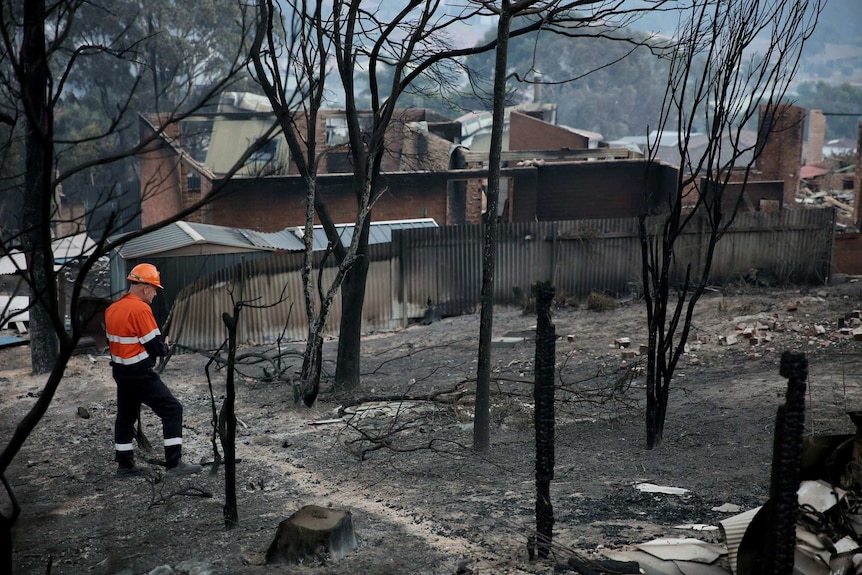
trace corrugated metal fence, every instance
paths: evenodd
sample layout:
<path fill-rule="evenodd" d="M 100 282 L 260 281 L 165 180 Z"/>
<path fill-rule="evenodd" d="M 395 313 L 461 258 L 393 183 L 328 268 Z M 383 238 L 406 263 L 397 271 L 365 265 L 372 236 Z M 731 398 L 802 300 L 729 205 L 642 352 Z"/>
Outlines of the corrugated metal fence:
<path fill-rule="evenodd" d="M 226 338 L 226 329 L 222 320 L 222 313 L 232 313 L 235 301 L 244 303 L 238 328 L 239 343 L 267 344 L 282 340 L 305 340 L 308 330 L 301 276 L 303 253 L 284 252 L 265 258 L 248 260 L 200 277 L 179 292 L 170 313 L 170 321 L 165 327 L 173 342 L 192 349 L 216 349 Z M 393 273 L 395 264 L 390 257 L 390 244 L 369 245 L 370 262 L 365 303 L 363 310 L 364 321 L 369 329 L 401 325 L 400 307 L 393 304 L 392 290 L 400 290 L 400 283 Z M 315 252 L 313 279 L 327 289 L 336 273 L 334 258 L 322 259 L 323 252 Z M 341 315 L 340 293 L 336 298 L 329 314 L 327 335 L 336 334 Z M 322 274 L 317 270 L 324 264 Z"/>
<path fill-rule="evenodd" d="M 537 281 L 551 281 L 560 296 L 583 297 L 594 291 L 619 296 L 641 291 L 641 254 L 637 218 L 574 221 L 502 224 L 498 227 L 494 299 L 499 305 L 519 304 L 518 289 L 526 294 Z M 439 307 L 444 316 L 476 312 L 481 290 L 483 237 L 481 226 L 456 226 L 395 231 L 392 243 L 370 246 L 370 265 L 364 312 L 364 330 L 394 329 L 422 316 L 429 301 Z M 172 315 L 171 338 L 189 347 L 211 349 L 219 346 L 226 334 L 220 315 L 232 309 L 231 297 L 252 303 L 241 314 L 240 341 L 266 343 L 279 339 L 305 339 L 307 332 L 300 274 L 302 254 L 280 254 L 270 258 L 248 262 L 204 277 L 179 293 Z M 751 268 L 767 270 L 782 283 L 815 284 L 826 282 L 830 268 L 834 212 L 827 209 L 740 214 L 717 246 L 710 276 L 715 285 L 743 275 Z M 675 261 L 678 272 L 690 264 L 694 274 L 702 267 L 709 232 L 701 220 L 695 220 L 678 240 Z M 328 323 L 330 334 L 337 333 L 341 302 L 337 299 Z M 326 267 L 322 275 L 325 287 L 334 275 L 334 267 Z"/>
<path fill-rule="evenodd" d="M 500 304 L 519 304 L 517 290 L 529 294 L 532 285 L 539 281 L 550 281 L 556 288 L 558 296 L 583 297 L 594 291 L 621 297 L 641 291 L 641 252 L 637 218 L 520 223 L 500 225 L 497 241 L 494 301 Z M 711 281 L 717 285 L 742 276 L 752 268 L 768 271 L 782 283 L 817 284 L 826 281 L 830 267 L 834 211 L 818 210 L 783 211 L 739 214 L 716 248 L 710 274 Z M 415 317 L 415 306 L 429 299 L 441 306 L 444 314 L 457 315 L 474 311 L 480 298 L 482 233 L 481 226 L 459 226 L 425 230 L 405 230 L 393 236 L 395 252 L 399 257 L 404 293 L 399 297 L 405 308 L 404 317 Z M 706 256 L 708 229 L 704 219 L 695 219 L 676 242 L 675 268 L 680 275 L 690 263 L 693 274 L 699 274 Z"/>

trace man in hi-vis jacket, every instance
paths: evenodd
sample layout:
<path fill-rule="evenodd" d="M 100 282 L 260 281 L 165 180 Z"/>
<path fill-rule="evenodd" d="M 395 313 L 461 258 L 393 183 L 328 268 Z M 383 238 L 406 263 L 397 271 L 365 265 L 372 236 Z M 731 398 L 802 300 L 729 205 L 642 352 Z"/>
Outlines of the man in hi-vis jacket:
<path fill-rule="evenodd" d="M 152 264 L 142 263 L 132 269 L 127 278 L 130 282 L 129 291 L 106 309 L 105 324 L 111 357 L 112 372 L 117 385 L 117 412 L 115 424 L 115 457 L 118 475 L 135 475 L 141 470 L 135 465 L 133 448 L 134 426 L 142 403 L 148 406 L 162 421 L 167 473 L 181 475 L 196 473 L 202 470 L 201 466 L 182 461 L 182 428 L 183 408 L 154 370 L 157 357 L 165 356 L 169 353 L 168 341 L 161 334 L 151 308 L 152 301 L 162 287 L 158 270 Z"/>

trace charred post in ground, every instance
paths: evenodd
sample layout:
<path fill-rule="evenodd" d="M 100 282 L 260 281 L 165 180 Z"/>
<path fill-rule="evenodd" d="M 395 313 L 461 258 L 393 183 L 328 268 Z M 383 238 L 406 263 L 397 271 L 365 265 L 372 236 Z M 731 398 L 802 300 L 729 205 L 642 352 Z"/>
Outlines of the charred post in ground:
<path fill-rule="evenodd" d="M 551 320 L 550 311 L 555 291 L 553 286 L 546 282 L 540 282 L 535 286 L 537 315 L 534 394 L 535 408 L 536 468 L 536 535 L 529 541 L 528 548 L 530 558 L 537 550 L 539 558 L 547 558 L 551 547 L 554 518 L 550 495 L 550 483 L 553 479 L 555 458 L 554 449 L 554 389 L 555 367 L 555 327 Z"/>
<path fill-rule="evenodd" d="M 765 540 L 763 573 L 789 573 L 793 571 L 796 540 L 796 527 L 798 515 L 798 497 L 804 428 L 806 383 L 808 372 L 808 363 L 804 353 L 794 352 L 784 352 L 781 357 L 780 375 L 788 379 L 787 391 L 784 405 L 779 406 L 776 421 L 768 514 L 768 528 Z"/>
<path fill-rule="evenodd" d="M 236 426 L 235 403 L 235 364 L 237 344 L 237 329 L 241 307 L 240 303 L 234 303 L 233 315 L 223 312 L 222 319 L 228 330 L 228 357 L 226 383 L 226 395 L 221 411 L 219 430 L 224 454 L 225 472 L 225 502 L 223 510 L 224 519 L 226 528 L 230 529 L 238 526 L 238 507 L 236 495 Z"/>

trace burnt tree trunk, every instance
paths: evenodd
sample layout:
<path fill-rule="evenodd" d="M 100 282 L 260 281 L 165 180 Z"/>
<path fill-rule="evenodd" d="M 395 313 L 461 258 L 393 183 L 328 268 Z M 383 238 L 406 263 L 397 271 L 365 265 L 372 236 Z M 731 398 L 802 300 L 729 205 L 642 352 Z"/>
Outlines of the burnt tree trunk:
<path fill-rule="evenodd" d="M 24 2 L 24 22 L 21 54 L 22 66 L 21 85 L 25 116 L 27 120 L 24 212 L 21 225 L 23 248 L 26 255 L 30 286 L 30 346 L 33 374 L 50 373 L 58 359 L 59 347 L 57 334 L 61 328 L 56 323 L 58 311 L 57 289 L 55 279 L 50 227 L 53 195 L 52 171 L 54 162 L 53 141 L 53 111 L 49 97 L 49 77 L 45 33 L 46 10 L 44 1 Z"/>
<path fill-rule="evenodd" d="M 555 362 L 555 327 L 551 321 L 550 310 L 555 291 L 549 283 L 541 282 L 536 285 L 537 297 L 537 314 L 534 399 L 535 404 L 536 480 L 536 535 L 535 547 L 541 559 L 549 556 L 554 519 L 550 495 L 550 483 L 553 479 L 555 458 L 554 443 L 554 384 Z"/>
<path fill-rule="evenodd" d="M 221 411 L 221 417 L 224 432 L 220 434 L 224 454 L 225 474 L 225 502 L 223 513 L 226 528 L 230 529 L 238 525 L 238 510 L 236 494 L 236 453 L 235 444 L 236 438 L 235 389 L 234 368 L 236 356 L 237 338 L 237 328 L 239 313 L 241 308 L 240 304 L 234 304 L 233 316 L 224 312 L 222 319 L 228 329 L 228 352 L 226 382 L 226 395 Z"/>
<path fill-rule="evenodd" d="M 360 383 L 360 374 L 362 319 L 365 298 L 367 277 L 369 266 L 367 255 L 367 247 L 370 218 L 370 214 L 362 229 L 362 235 L 357 251 L 358 258 L 346 275 L 341 289 L 342 301 L 342 314 L 339 331 L 337 363 L 335 381 L 336 388 L 340 390 L 348 390 L 357 388 Z"/>
<path fill-rule="evenodd" d="M 479 451 L 488 450 L 490 443 L 490 402 L 491 344 L 493 325 L 493 305 L 496 246 L 497 238 L 497 208 L 499 200 L 506 93 L 508 48 L 511 23 L 513 15 L 508 2 L 504 1 L 501 5 L 497 30 L 493 92 L 492 124 L 488 166 L 487 204 L 483 222 L 482 273 L 480 321 L 474 427 L 473 432 L 473 448 Z"/>

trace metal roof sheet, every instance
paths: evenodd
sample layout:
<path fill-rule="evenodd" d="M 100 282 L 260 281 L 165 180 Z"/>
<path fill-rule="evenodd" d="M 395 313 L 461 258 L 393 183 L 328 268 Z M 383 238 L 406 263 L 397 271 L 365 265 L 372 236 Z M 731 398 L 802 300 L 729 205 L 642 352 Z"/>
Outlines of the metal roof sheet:
<path fill-rule="evenodd" d="M 371 222 L 369 233 L 369 244 L 386 243 L 391 242 L 392 231 L 396 229 L 403 229 L 439 227 L 434 218 L 420 218 L 420 219 Z M 327 248 L 328 240 L 322 226 L 314 226 L 313 245 L 313 251 L 321 251 Z M 339 231 L 339 236 L 345 245 L 349 244 L 353 235 L 354 224 L 336 224 Z M 303 238 L 304 226 L 298 226 L 292 229 L 297 238 Z"/>
<path fill-rule="evenodd" d="M 253 230 L 186 222 L 176 222 L 161 229 L 130 240 L 119 248 L 120 256 L 124 259 L 135 259 L 171 251 L 196 244 L 206 244 L 269 251 L 301 251 L 305 248 L 302 238 L 304 227 L 287 228 L 277 232 L 261 232 Z M 369 244 L 386 243 L 391 241 L 392 229 L 439 227 L 431 217 L 422 219 L 372 222 L 369 237 Z M 325 250 L 328 242 L 322 226 L 315 226 L 313 249 L 317 251 Z M 339 234 L 345 244 L 351 242 L 354 224 L 338 224 Z"/>
<path fill-rule="evenodd" d="M 180 227 L 175 224 L 171 224 L 161 229 L 129 240 L 119 248 L 120 255 L 125 259 L 132 259 L 172 250 L 193 243 L 186 232 Z"/>
<path fill-rule="evenodd" d="M 279 250 L 294 251 L 303 250 L 303 244 L 289 230 L 267 233 L 251 230 L 187 222 L 175 222 L 165 227 L 130 240 L 120 247 L 119 252 L 123 259 L 134 259 L 174 250 L 196 244 L 207 244 L 248 249 L 256 248 L 265 251 L 274 251 Z"/>
<path fill-rule="evenodd" d="M 277 232 L 260 232 L 252 230 L 239 230 L 247 240 L 257 247 L 281 250 L 298 251 L 304 250 L 304 243 L 294 235 L 290 229 L 285 229 Z"/>
<path fill-rule="evenodd" d="M 27 269 L 25 254 L 16 251 L 7 256 L 0 257 L 0 275 L 13 275 L 18 273 Z"/>
<path fill-rule="evenodd" d="M 59 270 L 62 264 L 80 257 L 89 255 L 95 248 L 96 244 L 85 232 L 52 240 L 52 249 L 55 263 L 54 270 Z M 7 255 L 0 258 L 0 275 L 12 275 L 27 269 L 24 253 L 16 250 Z"/>

